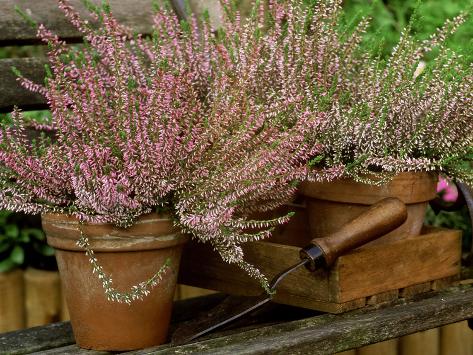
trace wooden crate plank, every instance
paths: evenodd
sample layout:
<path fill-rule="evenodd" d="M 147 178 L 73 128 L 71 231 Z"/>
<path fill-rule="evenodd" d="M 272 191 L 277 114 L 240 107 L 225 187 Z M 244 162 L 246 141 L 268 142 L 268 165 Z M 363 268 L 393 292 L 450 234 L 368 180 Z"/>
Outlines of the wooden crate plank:
<path fill-rule="evenodd" d="M 378 293 L 391 289 L 398 289 L 423 282 L 452 276 L 460 273 L 461 249 L 461 231 L 441 230 L 426 235 L 422 235 L 393 242 L 388 245 L 382 245 L 359 249 L 338 258 L 332 272 L 331 282 L 336 282 L 338 288 L 337 301 L 343 302 Z"/>
<path fill-rule="evenodd" d="M 63 14 L 58 8 L 56 0 L 2 0 L 0 3 L 0 12 L 2 16 L 0 20 L 0 45 L 17 45 L 21 43 L 37 43 L 36 32 L 15 10 L 15 5 L 30 14 L 33 19 L 39 23 L 43 23 L 51 30 L 62 38 L 71 41 L 76 41 L 81 36 L 68 21 Z M 150 33 L 152 22 L 152 2 L 148 0 L 113 0 L 111 3 L 111 8 L 114 15 L 121 23 L 131 27 L 135 31 L 141 33 Z M 71 0 L 71 4 L 78 9 L 80 13 L 86 15 L 88 12 L 81 3 L 81 0 Z M 101 2 L 97 0 L 93 1 L 97 3 Z"/>
<path fill-rule="evenodd" d="M 415 295 L 430 291 L 431 289 L 431 282 L 424 282 L 426 283 L 422 283 L 413 285 L 400 289 L 399 293 L 399 297 L 401 298 L 410 299 L 414 297 Z"/>
<path fill-rule="evenodd" d="M 221 291 L 229 294 L 250 296 L 262 294 L 263 290 L 256 280 L 252 279 L 243 271 L 236 266 L 224 263 L 216 252 L 212 251 L 210 247 L 200 243 L 192 242 L 185 247 L 184 254 L 181 260 L 179 282 L 188 285 Z M 308 304 L 312 301 L 320 301 L 325 302 L 329 299 L 327 274 L 322 270 L 312 273 L 301 267 L 289 275 L 281 282 L 273 299 L 277 302 L 295 305 L 290 300 L 298 298 L 298 305 Z M 255 242 L 244 246 L 245 258 L 248 262 L 254 264 L 269 278 L 299 261 L 299 248 L 285 245 L 263 242 Z M 207 260 L 203 264 L 201 260 Z"/>
<path fill-rule="evenodd" d="M 453 276 L 452 276 L 440 279 L 434 280 L 431 282 L 431 289 L 434 291 L 439 291 L 455 285 L 459 283 L 459 275 L 455 275 Z"/>
<path fill-rule="evenodd" d="M 12 67 L 15 67 L 22 72 L 23 76 L 37 83 L 42 84 L 45 76 L 44 65 L 47 59 L 41 58 L 17 58 L 13 59 L 0 59 L 0 112 L 10 112 L 14 105 L 27 109 L 42 109 L 47 107 L 44 98 L 40 95 L 29 91 L 21 87 L 17 81 L 17 77 L 12 71 Z"/>
<path fill-rule="evenodd" d="M 385 303 L 389 303 L 394 301 L 398 299 L 399 295 L 399 290 L 395 289 L 397 290 L 392 290 L 381 293 L 368 297 L 367 298 L 366 304 L 369 305 L 379 305 Z"/>
<path fill-rule="evenodd" d="M 282 282 L 274 298 L 275 302 L 283 303 L 308 308 L 337 313 L 360 307 L 365 297 L 387 292 L 388 300 L 383 301 L 381 294 L 367 302 L 372 303 L 388 302 L 401 287 L 404 297 L 423 291 L 423 285 L 408 289 L 403 288 L 426 281 L 430 291 L 430 281 L 438 277 L 444 277 L 459 272 L 460 250 L 460 231 L 430 230 L 430 234 L 395 242 L 386 246 L 374 246 L 370 248 L 361 249 L 340 257 L 327 282 L 327 274 L 322 270 L 312 275 L 303 269 L 298 270 Z M 223 263 L 218 255 L 205 245 L 193 243 L 186 248 L 181 268 L 180 282 L 194 286 L 217 290 L 231 294 L 252 296 L 261 293 L 260 286 L 237 267 Z M 299 249 L 291 246 L 264 242 L 256 242 L 245 247 L 246 259 L 251 263 L 257 266 L 269 277 L 297 262 Z M 200 262 L 202 256 L 206 261 L 205 265 Z"/>

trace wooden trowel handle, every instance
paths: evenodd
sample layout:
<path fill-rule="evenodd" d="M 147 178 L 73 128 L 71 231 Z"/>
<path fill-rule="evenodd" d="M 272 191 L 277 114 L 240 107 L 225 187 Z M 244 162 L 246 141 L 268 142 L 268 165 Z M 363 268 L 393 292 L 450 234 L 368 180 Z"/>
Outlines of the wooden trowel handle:
<path fill-rule="evenodd" d="M 404 223 L 407 218 L 407 210 L 405 204 L 396 198 L 386 198 L 370 206 L 368 211 L 342 226 L 339 230 L 325 237 L 312 239 L 310 246 L 305 248 L 301 251 L 301 257 L 315 260 L 315 255 L 310 255 L 310 248 L 316 246 L 318 250 L 322 252 L 326 266 L 331 266 L 337 258 L 339 256 L 347 252 L 378 238 L 392 231 Z M 312 265 L 308 265 L 309 269 L 315 269 L 316 267 L 313 262 Z"/>

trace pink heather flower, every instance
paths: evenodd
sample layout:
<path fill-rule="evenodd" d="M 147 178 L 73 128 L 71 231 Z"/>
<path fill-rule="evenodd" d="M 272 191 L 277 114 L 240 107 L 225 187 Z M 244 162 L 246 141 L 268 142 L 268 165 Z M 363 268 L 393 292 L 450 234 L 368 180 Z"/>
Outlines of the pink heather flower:
<path fill-rule="evenodd" d="M 444 201 L 447 202 L 454 202 L 457 200 L 458 196 L 458 191 L 456 185 L 450 180 L 440 176 L 439 181 L 437 185 L 437 193 L 439 193 Z"/>
<path fill-rule="evenodd" d="M 289 215 L 271 220 L 254 220 L 254 214 L 273 209 L 290 200 L 296 190 L 294 181 L 307 177 L 307 160 L 321 151 L 321 145 L 307 138 L 309 132 L 323 128 L 328 116 L 315 107 L 306 110 L 303 102 L 314 81 L 324 81 L 323 77 L 306 82 L 295 80 L 302 76 L 294 65 L 309 58 L 301 58 L 298 48 L 288 65 L 284 64 L 284 44 L 279 40 L 283 31 L 279 22 L 272 36 L 261 39 L 255 34 L 265 27 L 266 15 L 262 4 L 249 24 L 234 16 L 222 19 L 223 33 L 218 34 L 207 24 L 198 25 L 194 17 L 188 25 L 181 24 L 173 13 L 165 8 L 157 11 L 152 38 L 133 36 L 131 30 L 120 24 L 106 8 L 97 8 L 97 26 L 84 21 L 68 0 L 58 0 L 60 7 L 70 22 L 84 35 L 86 46 L 69 47 L 43 26 L 38 27 L 38 36 L 48 44 L 50 73 L 44 88 L 23 78 L 18 79 L 24 87 L 44 95 L 51 109 L 52 120 L 45 127 L 47 132 L 34 143 L 28 142 L 23 114 L 17 109 L 12 113 L 13 123 L 4 122 L 0 129 L 0 207 L 30 213 L 54 212 L 71 214 L 86 222 L 104 222 L 126 227 L 141 215 L 163 208 L 173 215 L 177 226 L 199 240 L 209 242 L 226 262 L 236 264 L 268 288 L 268 282 L 261 272 L 245 261 L 241 244 L 268 237 L 274 227 L 288 220 Z M 273 4 L 273 8 L 281 22 L 291 6 Z M 52 131 L 56 133 L 53 141 L 47 137 Z"/>

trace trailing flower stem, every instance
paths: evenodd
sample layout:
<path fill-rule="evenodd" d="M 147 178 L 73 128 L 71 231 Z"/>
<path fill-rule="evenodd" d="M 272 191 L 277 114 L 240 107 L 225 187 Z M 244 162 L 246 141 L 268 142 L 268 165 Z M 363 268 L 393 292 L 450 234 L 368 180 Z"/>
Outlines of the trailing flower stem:
<path fill-rule="evenodd" d="M 98 275 L 98 277 L 101 282 L 108 300 L 111 301 L 121 303 L 125 303 L 129 305 L 136 300 L 143 300 L 143 298 L 150 294 L 151 290 L 161 282 L 165 274 L 171 266 L 171 260 L 168 258 L 158 271 L 153 276 L 147 280 L 131 287 L 128 292 L 118 292 L 113 286 L 113 281 L 110 275 L 108 275 L 104 272 L 103 268 L 99 263 L 97 258 L 92 250 L 88 239 L 84 234 L 81 228 L 79 226 L 80 237 L 76 244 L 85 250 L 86 255 L 87 255 L 92 266 L 93 273 Z"/>

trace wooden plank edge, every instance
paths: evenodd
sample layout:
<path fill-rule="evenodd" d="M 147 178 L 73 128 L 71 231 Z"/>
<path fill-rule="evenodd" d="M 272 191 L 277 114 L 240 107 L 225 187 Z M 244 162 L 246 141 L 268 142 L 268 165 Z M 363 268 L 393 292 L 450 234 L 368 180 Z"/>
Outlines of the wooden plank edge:
<path fill-rule="evenodd" d="M 429 298 L 380 309 L 363 309 L 339 315 L 324 315 L 248 331 L 172 348 L 168 345 L 139 351 L 128 352 L 129 355 L 162 354 L 184 354 L 196 352 L 203 354 L 262 354 L 288 352 L 297 350 L 298 353 L 325 354 L 339 352 L 391 339 L 461 321 L 473 317 L 473 288 L 469 286 L 460 286 L 453 289 L 440 292 Z"/>
<path fill-rule="evenodd" d="M 60 323 L 54 323 L 49 325 L 0 334 L 0 354 L 6 354 L 10 355 L 25 354 L 36 352 L 43 350 L 70 345 L 74 343 L 74 339 L 71 326 L 69 322 L 62 322 Z"/>

